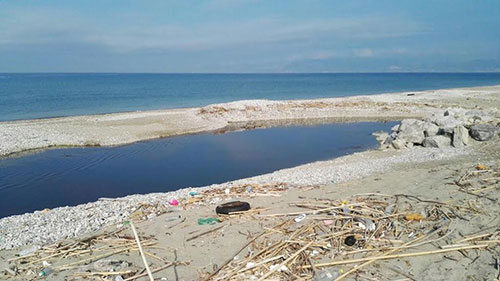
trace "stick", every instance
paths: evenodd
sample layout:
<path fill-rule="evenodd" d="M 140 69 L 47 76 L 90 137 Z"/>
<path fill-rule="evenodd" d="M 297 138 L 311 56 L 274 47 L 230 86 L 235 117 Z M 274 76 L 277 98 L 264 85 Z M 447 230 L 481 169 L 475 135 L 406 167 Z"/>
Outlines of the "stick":
<path fill-rule="evenodd" d="M 113 272 L 78 272 L 73 274 L 73 275 L 78 276 L 85 276 L 100 275 L 104 276 L 115 275 L 121 275 L 128 274 L 132 272 L 130 269 L 129 271 Z"/>
<path fill-rule="evenodd" d="M 138 247 L 140 253 L 145 267 L 150 280 L 150 281 L 154 281 L 154 278 L 151 271 L 149 267 L 144 253 L 142 247 L 140 240 L 138 236 L 134 225 L 132 221 L 130 221 L 130 224 L 134 235 L 137 243 Z"/>
<path fill-rule="evenodd" d="M 481 244 L 477 245 L 473 245 L 453 248 L 437 250 L 430 251 L 426 251 L 411 253 L 394 255 L 390 255 L 371 257 L 341 261 L 329 262 L 327 263 L 315 264 L 315 267 L 323 267 L 328 266 L 348 264 L 368 261 L 372 261 L 390 259 L 406 257 L 411 257 L 427 255 L 456 251 L 470 249 L 475 249 L 484 248 L 488 246 L 488 244 Z M 307 265 L 301 268 L 307 269 L 312 267 L 309 265 Z"/>
<path fill-rule="evenodd" d="M 310 247 L 313 242 L 310 242 L 295 253 L 273 269 L 271 270 L 259 279 L 257 280 L 260 281 L 261 281 L 265 279 L 271 275 L 273 273 L 279 269 L 297 256 L 305 250 Z"/>
<path fill-rule="evenodd" d="M 275 260 L 280 259 L 284 257 L 285 256 L 281 255 L 279 256 L 278 256 L 268 259 L 265 260 L 255 264 L 255 265 L 248 267 L 242 269 L 237 272 L 240 273 L 247 271 L 253 269 L 267 263 Z"/>
<path fill-rule="evenodd" d="M 134 280 L 138 278 L 143 277 L 148 275 L 148 273 L 142 273 L 128 278 L 123 280 L 124 281 L 129 281 Z M 153 273 L 155 273 L 171 266 L 176 263 L 172 262 L 165 265 L 151 271 Z"/>
<path fill-rule="evenodd" d="M 407 242 L 401 246 L 387 252 L 377 257 L 382 257 L 387 256 L 392 253 L 396 252 L 404 247 L 412 244 L 418 241 L 422 240 L 428 236 L 429 235 L 424 235 L 411 241 Z M 352 269 L 344 273 L 336 279 L 339 280 L 344 279 L 345 277 L 354 272 L 364 267 L 369 265 L 374 262 L 375 262 L 375 260 L 371 260 L 364 263 L 359 266 Z"/>
<path fill-rule="evenodd" d="M 67 269 L 67 268 L 77 264 L 85 263 L 98 260 L 102 258 L 103 258 L 129 250 L 129 248 L 126 248 L 104 254 L 94 257 L 89 258 L 87 259 L 74 262 L 67 264 L 54 268 L 55 270 L 59 270 L 59 271 Z"/>
<path fill-rule="evenodd" d="M 479 195 L 468 191 L 464 189 L 458 189 L 458 191 L 464 192 L 464 193 L 475 196 L 480 198 L 484 198 L 489 200 L 493 202 L 497 202 L 497 200 L 493 198 L 488 197 L 484 195 Z"/>

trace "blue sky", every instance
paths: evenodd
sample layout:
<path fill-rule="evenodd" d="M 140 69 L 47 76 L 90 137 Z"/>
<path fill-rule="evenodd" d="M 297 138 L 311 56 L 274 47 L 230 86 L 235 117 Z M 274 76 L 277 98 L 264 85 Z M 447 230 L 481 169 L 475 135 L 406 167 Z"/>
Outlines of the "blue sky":
<path fill-rule="evenodd" d="M 484 71 L 500 71 L 500 1 L 461 0 L 439 1 L 411 0 L 387 1 L 381 0 L 367 1 L 271 0 L 208 0 L 202 1 L 180 0 L 115 0 L 86 1 L 82 0 L 42 1 L 0 0 L 0 72 L 374 72 L 439 71 L 443 72 Z"/>

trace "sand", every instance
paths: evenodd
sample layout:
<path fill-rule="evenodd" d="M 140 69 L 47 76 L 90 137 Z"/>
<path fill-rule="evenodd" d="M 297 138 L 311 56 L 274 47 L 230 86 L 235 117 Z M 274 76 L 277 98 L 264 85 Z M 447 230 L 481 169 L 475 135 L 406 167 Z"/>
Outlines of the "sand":
<path fill-rule="evenodd" d="M 137 220 L 136 225 L 141 237 L 154 237 L 161 248 L 150 251 L 165 261 L 150 257 L 148 261 L 156 267 L 173 260 L 187 263 L 156 272 L 154 276 L 163 280 L 198 280 L 204 274 L 211 273 L 230 259 L 253 237 L 277 222 L 264 215 L 300 211 L 289 203 L 303 200 L 321 198 L 340 200 L 359 193 L 407 194 L 430 200 L 474 203 L 481 212 L 453 219 L 454 229 L 447 239 L 453 241 L 479 231 L 499 231 L 500 222 L 497 217 L 500 212 L 498 187 L 487 192 L 488 199 L 461 192 L 454 182 L 467 171 L 475 170 L 478 163 L 497 169 L 500 167 L 500 143 L 497 135 L 492 141 L 476 142 L 462 149 L 439 149 L 417 148 L 401 151 L 368 151 L 328 161 L 322 161 L 252 178 L 199 189 L 188 189 L 168 194 L 135 195 L 130 197 L 99 201 L 74 207 L 63 208 L 0 219 L 2 238 L 11 242 L 0 241 L 0 271 L 9 266 L 7 261 L 20 251 L 19 246 L 33 244 L 44 245 L 63 238 L 81 237 L 95 231 L 106 232 L 117 230 L 140 203 L 152 204 L 186 196 L 188 191 L 233 187 L 243 184 L 285 184 L 292 187 L 273 196 L 258 196 L 249 198 L 245 193 L 226 196 L 201 205 L 181 203 L 180 207 L 168 206 L 169 213 Z M 245 101 L 209 106 L 202 108 L 73 117 L 0 123 L 2 135 L 1 154 L 7 155 L 33 149 L 42 149 L 50 146 L 115 145 L 164 136 L 206 131 L 284 125 L 299 122 L 319 122 L 369 120 L 394 120 L 411 117 L 425 118 L 433 114 L 441 114 L 446 108 L 464 108 L 499 118 L 500 86 L 465 89 L 458 89 L 304 101 Z M 347 280 L 476 280 L 492 280 L 497 279 L 494 258 L 500 256 L 500 248 L 497 243 L 486 250 L 475 250 L 378 262 L 348 277 Z M 253 208 L 266 208 L 256 217 L 232 217 L 215 226 L 197 225 L 197 218 L 215 216 L 214 208 L 219 203 L 238 198 L 250 202 Z M 143 268 L 141 258 L 136 251 L 114 255 L 111 259 L 131 262 L 131 268 Z M 82 272 L 86 268 L 76 268 L 50 275 L 49 280 L 73 280 L 75 272 Z M 222 228 L 189 241 L 188 238 L 219 226 Z M 167 221 L 167 217 L 180 215 L 183 221 Z M 420 250 L 435 250 L 437 245 L 424 245 Z M 20 280 L 35 280 L 35 275 L 23 275 Z M 27 136 L 33 137 L 16 144 L 15 140 Z M 242 259 L 249 249 L 245 248 L 237 257 Z M 79 258 L 70 258 L 61 262 L 72 262 Z M 0 273 L 0 277 L 10 278 L 8 274 Z M 127 227 L 123 233 L 133 234 Z"/>

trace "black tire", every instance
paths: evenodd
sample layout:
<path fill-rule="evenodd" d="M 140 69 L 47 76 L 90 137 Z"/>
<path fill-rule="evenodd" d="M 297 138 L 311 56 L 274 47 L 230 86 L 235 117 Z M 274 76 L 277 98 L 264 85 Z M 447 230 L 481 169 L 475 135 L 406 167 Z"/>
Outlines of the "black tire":
<path fill-rule="evenodd" d="M 228 214 L 234 212 L 239 212 L 246 211 L 250 209 L 250 205 L 248 202 L 236 201 L 232 201 L 234 202 L 230 202 L 222 204 L 216 207 L 216 213 L 219 214 Z"/>

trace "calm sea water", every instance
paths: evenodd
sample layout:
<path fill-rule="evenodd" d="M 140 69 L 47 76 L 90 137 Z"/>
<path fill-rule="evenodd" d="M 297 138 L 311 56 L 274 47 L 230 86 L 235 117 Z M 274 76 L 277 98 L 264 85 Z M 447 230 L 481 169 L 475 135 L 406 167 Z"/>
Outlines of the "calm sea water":
<path fill-rule="evenodd" d="M 0 120 L 10 120 L 128 111 L 200 106 L 215 103 L 247 99 L 271 99 L 276 100 L 347 96 L 363 94 L 463 87 L 500 84 L 500 73 L 404 73 L 402 74 L 0 74 Z"/>
<path fill-rule="evenodd" d="M 315 126 L 304 126 L 273 128 L 239 132 L 233 132 L 221 135 L 203 134 L 183 136 L 137 143 L 120 147 L 106 148 L 89 148 L 55 149 L 24 157 L 8 159 L 0 159 L 0 217 L 60 206 L 73 205 L 94 201 L 101 197 L 116 197 L 139 193 L 162 192 L 192 186 L 203 186 L 262 174 L 315 161 L 328 159 L 375 147 L 377 143 L 370 133 L 377 130 L 389 130 L 395 123 L 365 123 L 334 124 Z"/>

